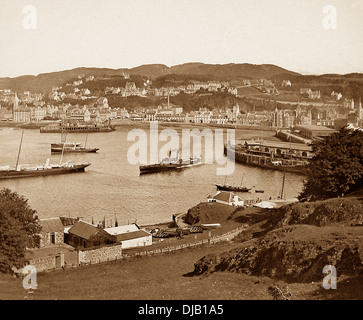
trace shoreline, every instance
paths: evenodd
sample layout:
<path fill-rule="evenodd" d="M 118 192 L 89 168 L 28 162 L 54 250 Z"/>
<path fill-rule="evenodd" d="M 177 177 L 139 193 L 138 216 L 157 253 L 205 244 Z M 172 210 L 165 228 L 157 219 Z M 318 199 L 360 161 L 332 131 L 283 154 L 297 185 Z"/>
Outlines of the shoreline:
<path fill-rule="evenodd" d="M 278 130 L 285 129 L 287 128 L 278 128 L 266 126 L 257 126 L 237 124 L 224 124 L 196 123 L 174 122 L 158 122 L 159 127 L 196 127 L 209 128 L 230 129 L 243 130 L 260 131 L 264 131 L 275 132 Z M 9 128 L 32 129 L 39 129 L 44 126 L 60 123 L 57 121 L 50 121 L 38 122 L 31 122 L 33 123 L 26 122 L 0 121 L 0 128 Z M 150 126 L 150 121 L 143 121 L 121 120 L 112 120 L 111 122 L 112 126 L 119 127 L 141 127 Z"/>

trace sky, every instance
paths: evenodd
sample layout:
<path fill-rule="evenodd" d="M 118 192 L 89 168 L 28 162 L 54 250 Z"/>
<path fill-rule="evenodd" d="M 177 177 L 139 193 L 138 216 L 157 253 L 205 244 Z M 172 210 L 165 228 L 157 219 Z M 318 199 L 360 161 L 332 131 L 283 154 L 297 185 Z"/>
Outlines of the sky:
<path fill-rule="evenodd" d="M 0 0 L 0 77 L 12 77 L 66 70 L 80 67 L 131 68 L 146 64 L 164 64 L 170 66 L 191 62 L 199 62 L 217 64 L 239 63 L 274 64 L 292 71 L 308 74 L 363 72 L 363 0 L 180 0 Z M 29 12 L 26 6 L 32 6 Z"/>

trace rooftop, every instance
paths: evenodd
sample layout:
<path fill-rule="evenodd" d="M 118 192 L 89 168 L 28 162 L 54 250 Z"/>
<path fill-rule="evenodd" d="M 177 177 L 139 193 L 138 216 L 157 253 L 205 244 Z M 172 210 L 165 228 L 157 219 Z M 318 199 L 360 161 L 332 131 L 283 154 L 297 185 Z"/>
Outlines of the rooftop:
<path fill-rule="evenodd" d="M 115 227 L 107 228 L 103 229 L 108 232 L 108 233 L 112 235 L 117 235 L 132 232 L 138 231 L 140 230 L 138 226 L 135 224 L 129 224 L 131 225 L 126 225 Z"/>
<path fill-rule="evenodd" d="M 118 241 L 123 241 L 140 238 L 147 236 L 151 236 L 149 235 L 151 234 L 143 230 L 137 230 L 139 231 L 134 231 L 126 233 L 116 235 L 117 242 Z"/>
<path fill-rule="evenodd" d="M 315 125 L 297 125 L 293 128 L 299 129 L 303 129 L 315 131 L 327 131 L 336 132 L 336 130 L 323 126 Z"/>
<path fill-rule="evenodd" d="M 39 220 L 39 225 L 41 226 L 42 230 L 42 232 L 46 232 L 46 233 L 62 231 L 64 230 L 64 227 L 62 222 L 60 218 L 58 216 L 57 218 L 53 218 L 43 219 Z"/>
<path fill-rule="evenodd" d="M 96 234 L 99 230 L 100 229 L 96 226 L 84 221 L 77 221 L 68 231 L 69 234 L 72 234 L 80 237 L 87 240 L 89 239 Z"/>

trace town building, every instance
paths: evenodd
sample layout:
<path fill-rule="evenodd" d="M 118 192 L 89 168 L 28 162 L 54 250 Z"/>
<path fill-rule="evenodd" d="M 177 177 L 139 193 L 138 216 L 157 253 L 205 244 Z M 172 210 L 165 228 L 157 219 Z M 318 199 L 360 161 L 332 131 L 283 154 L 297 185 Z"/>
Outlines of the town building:
<path fill-rule="evenodd" d="M 122 243 L 122 249 L 137 247 L 143 247 L 152 245 L 152 235 L 148 232 L 139 228 L 138 224 L 131 224 L 129 225 L 120 226 L 109 228 L 105 228 L 104 230 L 114 237 L 116 237 L 116 241 Z"/>
<path fill-rule="evenodd" d="M 13 120 L 16 122 L 30 122 L 31 120 L 31 109 L 28 107 L 24 107 L 20 108 L 16 107 L 18 108 L 14 109 L 13 116 Z"/>
<path fill-rule="evenodd" d="M 79 220 L 67 231 L 67 235 L 65 238 L 67 243 L 72 246 L 76 248 L 86 248 L 111 244 L 116 242 L 116 238 L 103 229 L 102 225 L 96 226 L 85 221 Z"/>
<path fill-rule="evenodd" d="M 307 139 L 317 139 L 325 137 L 331 135 L 331 134 L 336 132 L 336 130 L 327 127 L 315 125 L 298 125 L 294 126 L 294 132 L 299 132 L 299 135 Z"/>
<path fill-rule="evenodd" d="M 208 202 L 214 202 L 228 205 L 233 206 L 243 206 L 244 204 L 244 200 L 239 197 L 240 196 L 233 194 L 235 193 L 224 191 L 219 191 L 213 196 L 209 196 L 208 198 Z"/>

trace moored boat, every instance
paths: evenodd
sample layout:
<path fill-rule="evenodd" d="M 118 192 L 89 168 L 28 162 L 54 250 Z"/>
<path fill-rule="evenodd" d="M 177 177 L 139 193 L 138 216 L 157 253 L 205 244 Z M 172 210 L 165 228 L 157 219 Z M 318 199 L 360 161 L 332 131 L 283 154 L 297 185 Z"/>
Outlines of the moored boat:
<path fill-rule="evenodd" d="M 155 173 L 168 171 L 179 170 L 189 167 L 195 166 L 201 164 L 201 159 L 199 158 L 192 158 L 189 160 L 183 160 L 181 159 L 175 162 L 167 162 L 163 161 L 158 164 L 141 165 L 139 166 L 140 174 Z"/>
<path fill-rule="evenodd" d="M 7 179 L 20 178 L 42 176 L 55 175 L 71 173 L 84 172 L 86 167 L 90 166 L 90 163 L 84 164 L 75 164 L 69 161 L 62 164 L 62 156 L 59 164 L 54 165 L 50 163 L 49 157 L 44 165 L 37 165 L 33 166 L 27 165 L 19 165 L 19 160 L 22 144 L 24 132 L 23 128 L 16 164 L 14 168 L 13 168 L 8 165 L 0 167 L 0 179 Z"/>
<path fill-rule="evenodd" d="M 156 164 L 141 165 L 139 166 L 140 174 L 153 173 L 163 172 L 168 171 L 179 170 L 201 164 L 201 157 L 195 157 L 188 159 L 180 159 L 179 156 L 179 150 L 176 150 L 176 154 L 174 158 L 171 155 L 172 151 L 169 151 L 169 156 L 161 160 L 161 162 Z"/>
<path fill-rule="evenodd" d="M 237 186 L 221 185 L 216 184 L 217 190 L 229 191 L 244 192 L 248 192 L 252 189 L 243 186 L 239 187 Z"/>
<path fill-rule="evenodd" d="M 95 153 L 100 149 L 98 148 L 88 148 L 84 147 L 81 143 L 52 143 L 51 146 L 51 153 L 63 153 L 61 152 L 70 153 Z"/>
<path fill-rule="evenodd" d="M 10 166 L 6 166 L 0 167 L 0 179 L 8 179 L 30 177 L 43 176 L 64 174 L 73 173 L 84 172 L 86 167 L 90 166 L 90 163 L 84 164 L 74 164 L 69 162 L 59 165 L 53 165 L 49 164 L 49 159 L 45 165 L 29 166 L 24 166 L 18 165 L 17 168 L 11 168 Z"/>

